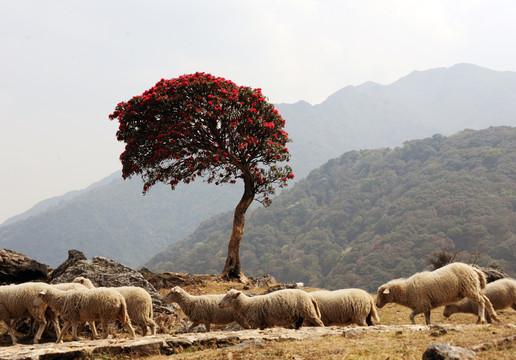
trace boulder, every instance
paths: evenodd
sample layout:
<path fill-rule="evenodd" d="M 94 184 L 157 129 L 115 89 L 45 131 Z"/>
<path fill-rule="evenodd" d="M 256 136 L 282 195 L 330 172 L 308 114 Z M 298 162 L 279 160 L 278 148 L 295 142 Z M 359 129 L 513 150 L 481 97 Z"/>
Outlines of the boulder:
<path fill-rule="evenodd" d="M 71 282 L 77 277 L 81 276 L 90 279 L 95 286 L 100 287 L 136 286 L 143 288 L 148 291 L 152 298 L 154 311 L 171 314 L 176 314 L 172 307 L 163 305 L 161 296 L 151 284 L 145 279 L 141 273 L 135 270 L 113 260 L 99 256 L 96 256 L 89 260 L 85 257 L 83 253 L 77 250 L 70 250 L 68 259 L 59 266 L 52 274 L 50 280 L 52 284 L 67 282 Z"/>
<path fill-rule="evenodd" d="M 510 277 L 502 271 L 501 270 L 489 267 L 481 267 L 475 266 L 478 268 L 483 272 L 486 278 L 487 283 L 490 283 L 500 279 Z"/>
<path fill-rule="evenodd" d="M 450 360 L 473 359 L 476 357 L 474 351 L 466 349 L 459 347 L 449 345 L 451 344 L 441 343 L 435 343 L 431 344 L 423 354 L 422 359 L 425 360 Z"/>
<path fill-rule="evenodd" d="M 23 254 L 18 252 L 6 249 L 0 249 L 0 284 L 5 285 L 5 284 L 20 283 L 31 281 L 47 281 L 50 269 L 48 265 L 42 264 Z"/>

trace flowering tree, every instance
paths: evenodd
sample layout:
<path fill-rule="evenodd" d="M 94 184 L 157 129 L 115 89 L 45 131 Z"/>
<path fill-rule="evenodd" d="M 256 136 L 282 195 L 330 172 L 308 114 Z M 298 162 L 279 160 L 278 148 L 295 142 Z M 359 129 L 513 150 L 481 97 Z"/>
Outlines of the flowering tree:
<path fill-rule="evenodd" d="M 124 179 L 137 175 L 142 176 L 144 194 L 157 182 L 168 183 L 173 190 L 180 181 L 187 183 L 199 178 L 216 185 L 223 183 L 236 183 L 238 178 L 243 179 L 244 193 L 234 212 L 233 229 L 229 243 L 227 259 L 223 272 L 225 278 L 246 281 L 240 262 L 240 250 L 246 211 L 254 199 L 266 206 L 270 204 L 270 195 L 274 194 L 276 187 L 286 186 L 288 180 L 294 178 L 291 167 L 277 165 L 290 159 L 290 155 L 286 143 L 290 141 L 284 129 L 285 121 L 274 107 L 262 95 L 261 90 L 236 85 L 231 81 L 204 73 L 196 73 L 169 80 L 162 79 L 152 88 L 126 102 L 119 103 L 109 119 L 119 119 L 118 140 L 126 143 L 125 151 L 119 156 L 122 162 Z"/>

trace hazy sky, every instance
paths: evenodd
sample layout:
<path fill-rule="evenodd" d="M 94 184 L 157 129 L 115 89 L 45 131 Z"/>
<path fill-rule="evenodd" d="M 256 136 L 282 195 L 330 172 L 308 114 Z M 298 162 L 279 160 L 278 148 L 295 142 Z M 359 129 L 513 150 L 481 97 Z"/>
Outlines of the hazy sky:
<path fill-rule="evenodd" d="M 312 104 L 320 103 L 337 90 L 349 85 L 359 85 L 367 81 L 389 84 L 413 71 L 449 66 L 465 62 L 501 71 L 516 71 L 516 48 L 513 43 L 516 32 L 516 0 L 359 0 L 353 1 L 339 0 L 198 0 L 159 1 L 99 0 L 78 1 L 24 0 L 0 0 L 0 198 L 0 222 L 27 210 L 41 200 L 83 188 L 121 168 L 118 158 L 123 149 L 114 136 L 118 124 L 107 119 L 118 102 L 140 94 L 161 79 L 201 71 L 228 78 L 240 85 L 260 87 L 272 103 L 307 101 Z"/>

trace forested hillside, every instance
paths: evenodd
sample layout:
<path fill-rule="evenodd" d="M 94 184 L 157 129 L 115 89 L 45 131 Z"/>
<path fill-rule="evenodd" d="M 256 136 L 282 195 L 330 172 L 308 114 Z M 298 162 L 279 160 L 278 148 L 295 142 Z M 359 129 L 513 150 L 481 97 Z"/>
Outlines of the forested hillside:
<path fill-rule="evenodd" d="M 466 130 L 449 137 L 438 135 L 421 140 L 407 141 L 402 147 L 348 152 L 310 173 L 308 177 L 280 195 L 269 208 L 260 208 L 248 214 L 242 248 L 242 263 L 247 276 L 258 276 L 268 273 L 283 281 L 302 281 L 309 285 L 329 288 L 358 287 L 373 291 L 382 283 L 394 277 L 407 276 L 424 269 L 427 264 L 425 260 L 433 252 L 446 246 L 460 252 L 463 259 L 475 258 L 482 265 L 497 265 L 516 277 L 516 127 L 492 127 L 483 131 Z M 225 213 L 203 223 L 195 233 L 152 258 L 146 265 L 153 270 L 198 273 L 219 273 L 223 267 L 231 228 L 231 213 Z"/>

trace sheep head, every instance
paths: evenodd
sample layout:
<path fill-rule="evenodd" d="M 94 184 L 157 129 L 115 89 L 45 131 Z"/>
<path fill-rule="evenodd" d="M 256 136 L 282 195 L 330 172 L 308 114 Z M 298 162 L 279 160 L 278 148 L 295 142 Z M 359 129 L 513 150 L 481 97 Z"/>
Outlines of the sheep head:
<path fill-rule="evenodd" d="M 74 283 L 78 283 L 83 285 L 89 288 L 93 288 L 94 286 L 92 282 L 88 279 L 81 276 L 80 277 L 76 277 L 72 282 Z"/>
<path fill-rule="evenodd" d="M 163 298 L 163 300 L 162 300 L 164 304 L 168 304 L 173 302 L 177 302 L 181 295 L 185 293 L 185 292 L 181 287 L 177 286 L 176 286 L 170 290 Z"/>
<path fill-rule="evenodd" d="M 44 296 L 46 295 L 46 291 L 45 290 L 41 290 L 35 298 L 33 304 L 34 307 L 39 307 L 46 304 L 44 300 Z"/>
<path fill-rule="evenodd" d="M 391 290 L 389 284 L 384 284 L 386 285 L 382 285 L 378 290 L 378 293 L 376 301 L 376 305 L 378 308 L 382 308 L 385 304 L 392 302 L 392 295 Z"/>
<path fill-rule="evenodd" d="M 239 298 L 240 297 L 242 293 L 239 291 L 234 289 L 230 289 L 227 293 L 222 299 L 219 303 L 219 307 L 222 308 L 227 308 L 231 307 L 232 302 Z"/>

